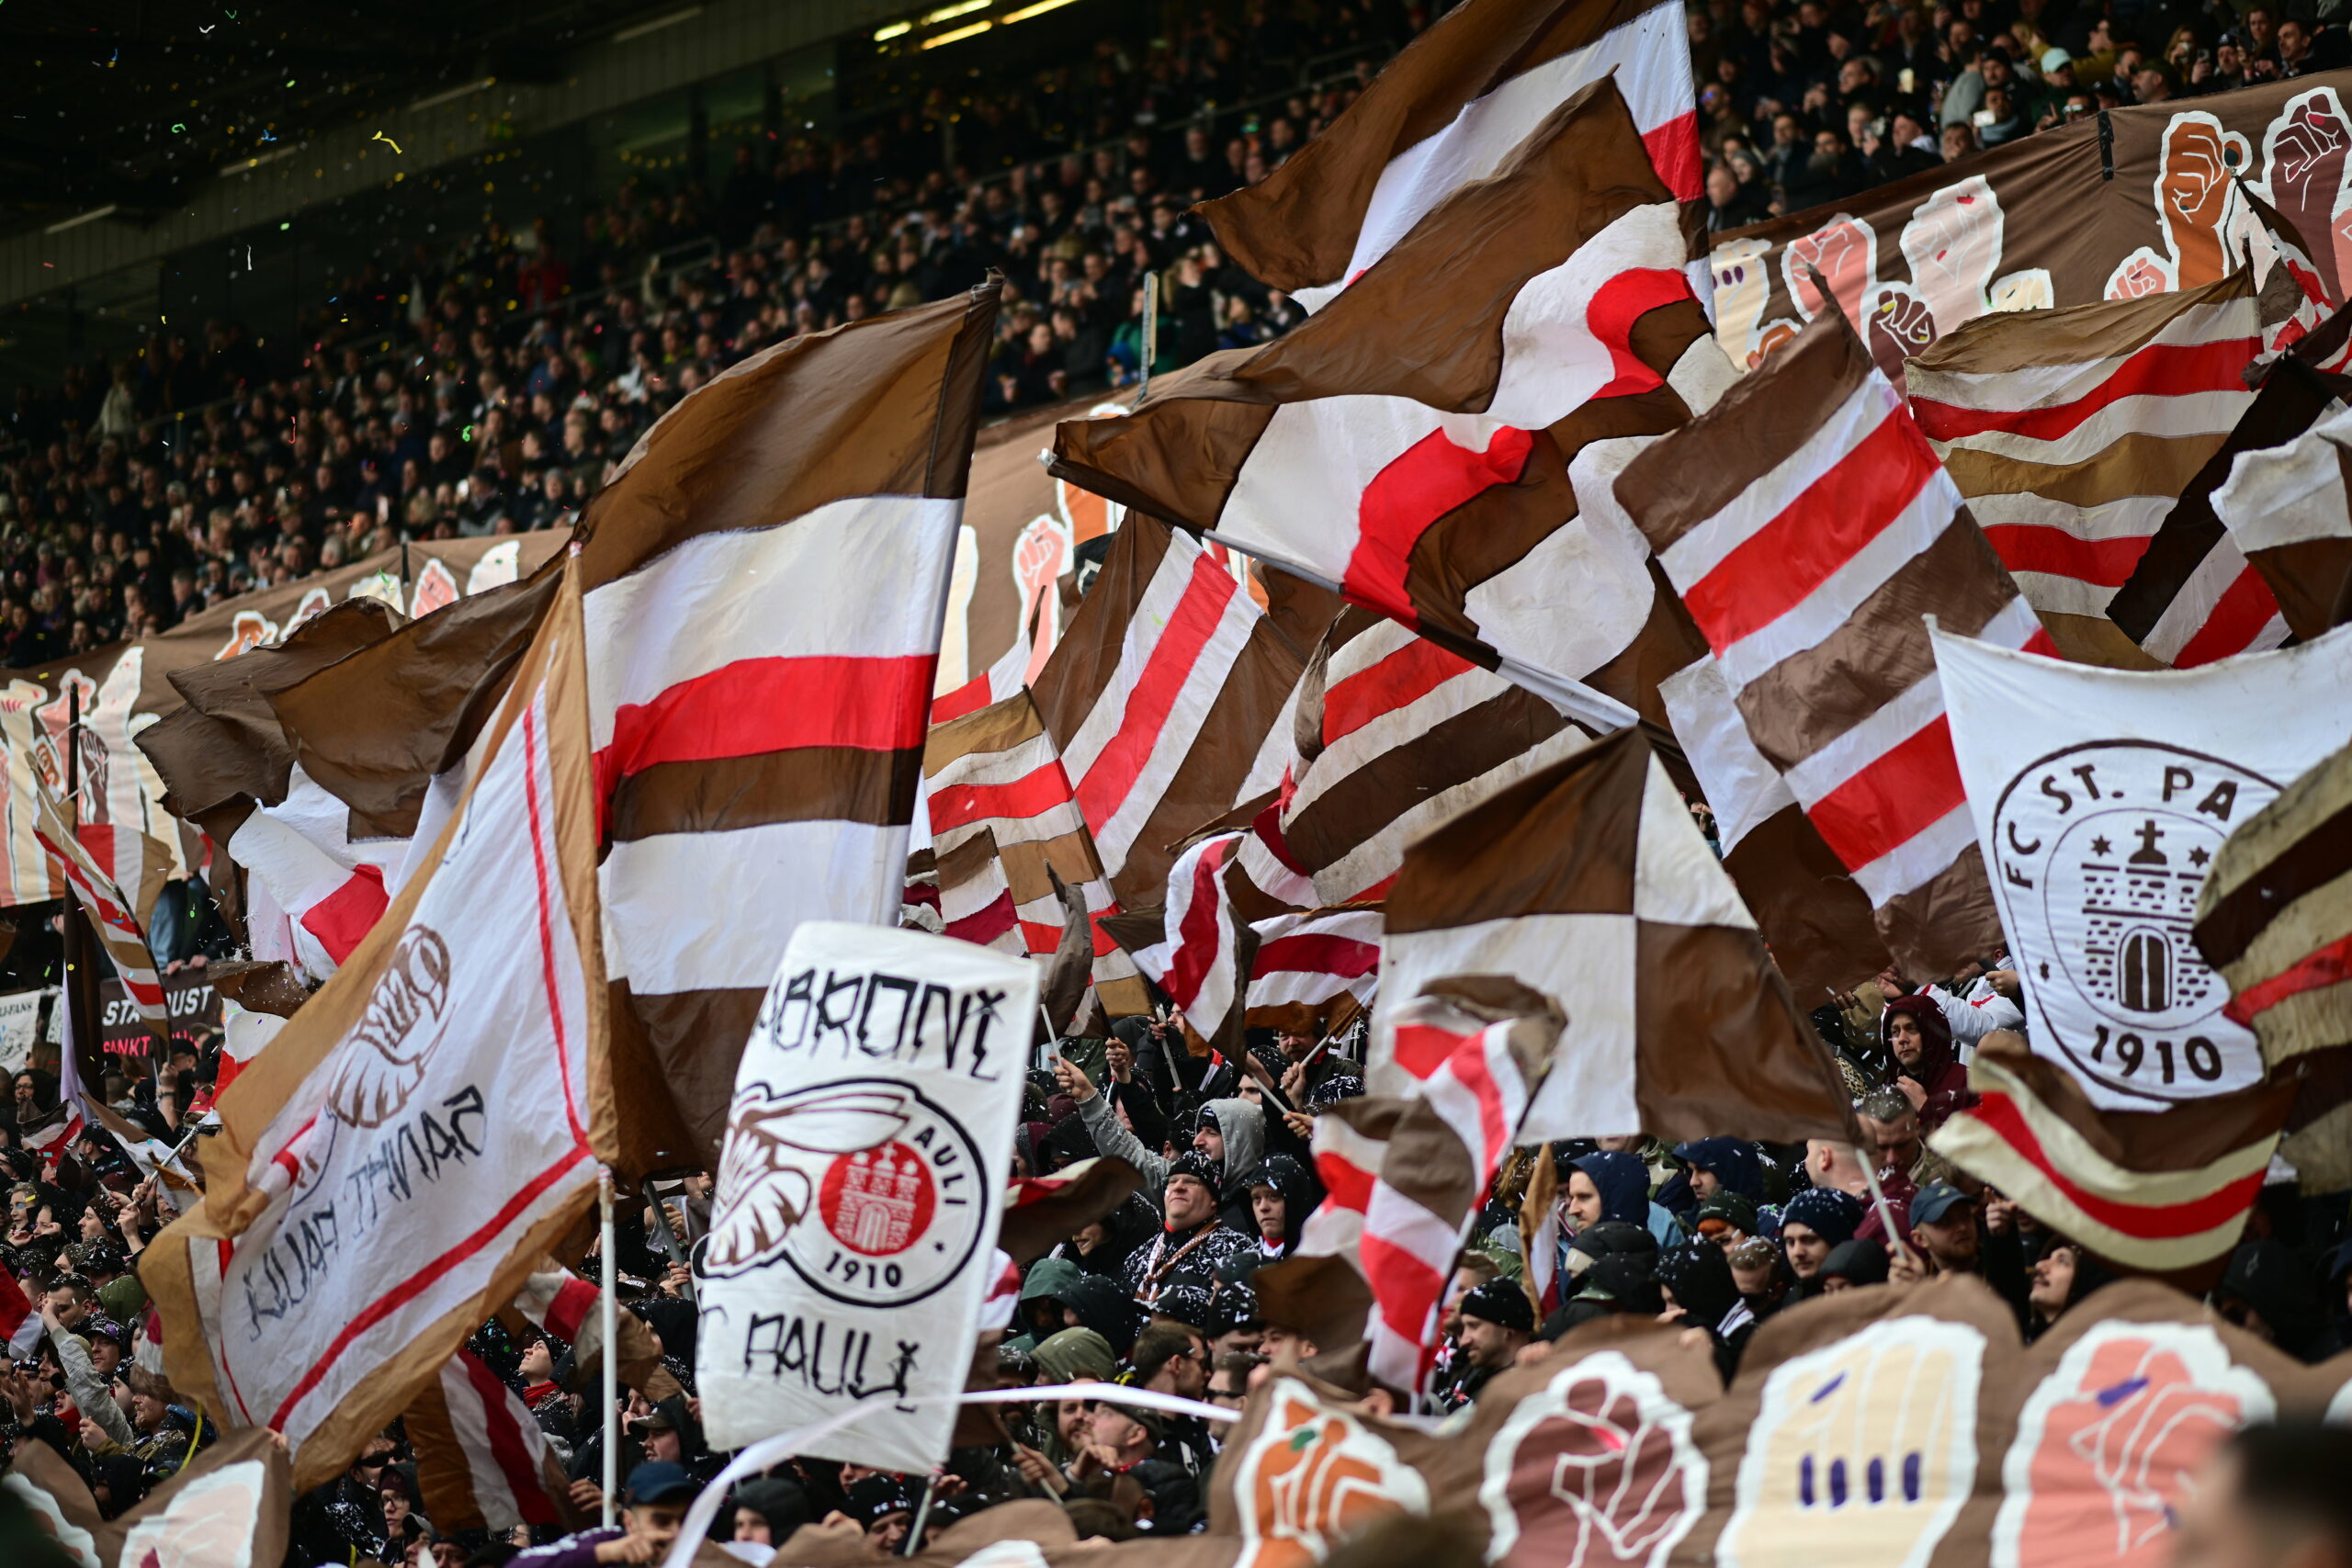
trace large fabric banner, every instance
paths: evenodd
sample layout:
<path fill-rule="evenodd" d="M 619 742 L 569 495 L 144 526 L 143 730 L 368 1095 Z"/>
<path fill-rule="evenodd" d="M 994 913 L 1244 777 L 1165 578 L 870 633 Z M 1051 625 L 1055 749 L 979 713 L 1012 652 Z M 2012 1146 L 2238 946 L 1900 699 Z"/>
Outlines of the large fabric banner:
<path fill-rule="evenodd" d="M 1956 754 L 2025 998 L 2034 1053 L 2066 1067 L 2101 1109 L 2148 1111 L 2252 1088 L 2266 1073 L 2253 1032 L 2223 1015 L 2231 992 L 2190 940 L 2199 891 L 2223 838 L 2352 736 L 2352 632 L 2337 632 L 2293 649 L 2244 656 L 2187 671 L 2123 672 L 2018 653 L 1937 631 L 1934 640 Z"/>
<path fill-rule="evenodd" d="M 949 1395 L 964 1387 L 1002 1206 L 1001 1151 L 1012 1145 L 1040 983 L 1035 964 L 947 938 L 833 920 L 797 927 L 741 1058 L 722 1153 L 700 1297 L 696 1373 L 710 1444 L 724 1450 L 820 1420 L 876 1394 Z M 945 1402 L 916 1408 L 899 1403 L 806 1451 L 894 1471 L 924 1470 L 946 1459 L 956 1408 Z"/>
<path fill-rule="evenodd" d="M 1723 236 L 1712 250 L 1718 343 L 1738 366 L 1752 367 L 1833 299 L 1899 386 L 1904 361 L 1960 325 L 1990 311 L 2072 306 L 2217 283 L 2249 244 L 2264 261 L 2272 252 L 2246 195 L 2262 197 L 2302 235 L 2333 299 L 2352 272 L 2352 239 L 2335 220 L 2352 196 L 2351 72 L 2332 72 L 2211 96 L 2105 111 L 1872 189 L 1838 207 L 1812 209 Z"/>
<path fill-rule="evenodd" d="M 39 1031 L 42 1000 L 51 992 L 36 990 L 0 997 L 0 1073 L 12 1077 L 27 1065 Z"/>
<path fill-rule="evenodd" d="M 426 863 L 342 968 L 220 1098 L 221 1134 L 205 1141 L 206 1201 L 158 1237 L 141 1273 L 164 1314 L 171 1381 L 230 1426 L 268 1426 L 288 1438 L 301 1488 L 327 1480 L 441 1371 L 464 1337 L 506 1300 L 593 1198 L 599 1154 L 614 1145 L 594 871 L 594 822 L 577 591 L 566 589 L 481 744 L 468 792 Z"/>

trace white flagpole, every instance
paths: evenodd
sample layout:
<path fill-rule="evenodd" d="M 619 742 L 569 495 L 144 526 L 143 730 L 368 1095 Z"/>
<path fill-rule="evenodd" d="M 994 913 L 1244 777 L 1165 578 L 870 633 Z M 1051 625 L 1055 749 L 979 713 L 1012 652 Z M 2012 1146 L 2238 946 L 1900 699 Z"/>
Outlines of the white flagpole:
<path fill-rule="evenodd" d="M 604 1408 L 601 1523 L 607 1528 L 615 1523 L 618 1467 L 617 1372 L 616 1351 L 617 1328 L 614 1192 L 610 1169 L 601 1169 L 599 1182 L 601 1301 L 599 1309 L 602 1332 L 602 1386 Z"/>

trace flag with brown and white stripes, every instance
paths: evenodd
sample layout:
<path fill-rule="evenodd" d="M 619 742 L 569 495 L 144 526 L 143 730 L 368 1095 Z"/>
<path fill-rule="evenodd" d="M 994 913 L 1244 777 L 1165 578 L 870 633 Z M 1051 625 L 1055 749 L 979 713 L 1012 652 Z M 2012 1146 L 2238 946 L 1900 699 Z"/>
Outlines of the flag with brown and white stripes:
<path fill-rule="evenodd" d="M 790 340 L 735 366 L 679 403 L 644 436 L 587 511 L 582 555 L 593 730 L 605 851 L 601 875 L 617 1060 L 640 1043 L 652 1068 L 630 1093 L 633 1165 L 714 1165 L 742 1044 L 787 938 L 807 919 L 896 923 L 949 581 L 1000 287 L 994 280 L 962 296 Z"/>

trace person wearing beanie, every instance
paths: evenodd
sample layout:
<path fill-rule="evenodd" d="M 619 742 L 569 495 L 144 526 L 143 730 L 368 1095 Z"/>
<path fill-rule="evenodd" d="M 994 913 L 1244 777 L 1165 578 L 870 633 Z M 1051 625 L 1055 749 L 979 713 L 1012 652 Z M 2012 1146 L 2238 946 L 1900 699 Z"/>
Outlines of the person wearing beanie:
<path fill-rule="evenodd" d="M 1819 1271 L 1823 1293 L 1834 1293 L 1844 1290 L 1887 1283 L 1890 1267 L 1887 1251 L 1877 1239 L 1858 1235 L 1831 1248 Z"/>
<path fill-rule="evenodd" d="M 1529 1342 L 1534 1328 L 1533 1312 L 1524 1290 L 1517 1281 L 1497 1278 L 1466 1292 L 1455 1307 L 1462 1324 L 1458 1333 L 1460 1376 L 1443 1399 L 1450 1409 L 1473 1403 L 1488 1382 L 1514 1364 L 1520 1349 Z"/>
<path fill-rule="evenodd" d="M 1795 1283 L 1793 1295 L 1801 1301 L 1821 1293 L 1820 1270 L 1832 1248 L 1853 1238 L 1864 1217 L 1863 1205 L 1849 1194 L 1831 1189 L 1813 1188 L 1797 1192 L 1783 1209 L 1781 1223 L 1781 1245 Z"/>
<path fill-rule="evenodd" d="M 733 1525 L 731 1538 L 734 1541 L 781 1547 L 799 1527 L 814 1522 L 814 1511 L 805 1489 L 798 1483 L 785 1477 L 761 1476 L 738 1483 L 730 1498 Z"/>
<path fill-rule="evenodd" d="M 1277 1154 L 1266 1156 L 1244 1179 L 1251 1202 L 1258 1262 L 1276 1262 L 1293 1254 L 1305 1220 L 1320 1201 L 1319 1186 L 1303 1163 L 1290 1155 Z"/>
<path fill-rule="evenodd" d="M 1190 1284 L 1213 1297 L 1219 1268 L 1251 1243 L 1248 1234 L 1222 1224 L 1218 1208 L 1221 1170 L 1215 1161 L 1196 1150 L 1166 1164 L 1162 1188 L 1162 1228 L 1159 1234 L 1128 1258 L 1125 1272 L 1129 1292 L 1148 1307 L 1157 1308 L 1163 1294 L 1172 1287 Z"/>
<path fill-rule="evenodd" d="M 1691 1226 L 1698 1238 L 1708 1240 L 1725 1250 L 1760 1234 L 1758 1207 L 1754 1201 L 1739 1193 L 1723 1191 L 1702 1202 L 1691 1215 Z"/>
<path fill-rule="evenodd" d="M 1728 1385 L 1755 1325 L 1755 1316 L 1742 1296 L 1724 1248 L 1702 1238 L 1665 1250 L 1658 1258 L 1657 1272 L 1666 1315 L 1708 1333 L 1713 1340 L 1719 1372 Z"/>
<path fill-rule="evenodd" d="M 869 1474 L 853 1483 L 846 1490 L 842 1513 L 865 1530 L 869 1549 L 877 1556 L 899 1556 L 910 1530 L 917 1500 L 905 1482 L 891 1475 Z"/>

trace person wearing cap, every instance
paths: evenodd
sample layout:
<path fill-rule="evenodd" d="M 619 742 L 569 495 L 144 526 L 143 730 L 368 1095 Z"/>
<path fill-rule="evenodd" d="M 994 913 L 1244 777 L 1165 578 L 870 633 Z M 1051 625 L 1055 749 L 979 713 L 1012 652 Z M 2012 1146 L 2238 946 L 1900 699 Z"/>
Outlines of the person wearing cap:
<path fill-rule="evenodd" d="M 510 1560 L 510 1568 L 587 1568 L 605 1563 L 650 1563 L 661 1561 L 677 1537 L 699 1487 L 681 1465 L 659 1461 L 646 1461 L 631 1470 L 625 1483 L 624 1499 L 616 1525 L 582 1530 L 547 1544 L 527 1549 Z"/>
<path fill-rule="evenodd" d="M 1977 1201 L 1950 1181 L 1929 1181 L 1915 1193 L 1910 1202 L 1912 1236 L 1924 1258 L 1928 1273 L 1984 1273 Z"/>
<path fill-rule="evenodd" d="M 1148 1306 L 1154 1306 L 1171 1286 L 1193 1285 L 1213 1297 L 1218 1269 L 1251 1242 L 1248 1235 L 1222 1224 L 1218 1208 L 1219 1168 L 1207 1155 L 1195 1151 L 1167 1163 L 1162 1186 L 1162 1231 L 1130 1256 L 1125 1268 L 1130 1293 Z"/>
<path fill-rule="evenodd" d="M 1458 1304 L 1461 1373 L 1442 1400 L 1449 1409 L 1474 1403 L 1487 1383 L 1514 1364 L 1521 1348 L 1528 1343 L 1534 1330 L 1533 1311 L 1524 1290 L 1517 1281 L 1496 1277 L 1466 1292 Z"/>

